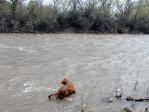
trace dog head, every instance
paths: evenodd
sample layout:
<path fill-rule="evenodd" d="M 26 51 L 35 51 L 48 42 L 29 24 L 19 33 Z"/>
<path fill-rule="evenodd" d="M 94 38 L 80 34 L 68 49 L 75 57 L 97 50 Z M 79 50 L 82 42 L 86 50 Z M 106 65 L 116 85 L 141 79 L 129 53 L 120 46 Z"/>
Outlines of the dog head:
<path fill-rule="evenodd" d="M 61 84 L 65 85 L 70 81 L 68 79 L 64 78 L 61 83 Z"/>

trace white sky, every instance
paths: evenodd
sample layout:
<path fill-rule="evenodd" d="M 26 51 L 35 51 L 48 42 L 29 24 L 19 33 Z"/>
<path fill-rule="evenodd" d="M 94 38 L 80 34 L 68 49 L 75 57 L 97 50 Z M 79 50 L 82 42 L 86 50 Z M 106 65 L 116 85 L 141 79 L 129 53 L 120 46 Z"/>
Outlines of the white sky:
<path fill-rule="evenodd" d="M 43 4 L 47 5 L 53 0 L 43 0 Z M 30 0 L 24 0 L 24 2 L 28 3 Z M 11 0 L 6 0 L 9 1 Z"/>
<path fill-rule="evenodd" d="M 43 0 L 43 4 L 46 5 L 50 5 L 48 4 L 52 2 L 52 0 Z M 31 0 L 23 0 L 27 2 L 25 3 L 27 3 Z M 126 0 L 122 0 L 120 1 L 124 1 Z M 132 1 L 136 1 L 138 0 L 134 0 Z M 6 0 L 9 1 L 11 0 Z"/>
<path fill-rule="evenodd" d="M 43 0 L 43 4 L 48 5 L 50 2 L 51 1 L 53 0 Z M 31 0 L 26 0 L 28 2 Z"/>

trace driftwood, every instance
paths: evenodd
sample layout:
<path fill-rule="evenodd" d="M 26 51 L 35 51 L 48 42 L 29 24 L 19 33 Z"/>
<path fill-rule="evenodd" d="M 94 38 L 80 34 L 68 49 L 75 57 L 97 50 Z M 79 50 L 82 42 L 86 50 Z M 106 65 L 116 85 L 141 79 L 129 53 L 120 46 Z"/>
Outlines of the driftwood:
<path fill-rule="evenodd" d="M 126 101 L 130 101 L 141 102 L 148 102 L 149 100 L 148 96 L 147 98 L 134 98 L 130 96 L 128 97 L 126 97 Z"/>
<path fill-rule="evenodd" d="M 143 98 L 134 98 L 130 96 L 127 97 L 123 99 L 127 101 L 128 101 L 132 102 L 130 101 L 139 102 L 149 102 L 149 97 Z M 107 102 L 114 102 L 118 100 L 121 100 L 122 99 L 120 95 L 119 97 L 117 96 L 113 96 L 115 97 L 111 97 L 107 99 Z"/>

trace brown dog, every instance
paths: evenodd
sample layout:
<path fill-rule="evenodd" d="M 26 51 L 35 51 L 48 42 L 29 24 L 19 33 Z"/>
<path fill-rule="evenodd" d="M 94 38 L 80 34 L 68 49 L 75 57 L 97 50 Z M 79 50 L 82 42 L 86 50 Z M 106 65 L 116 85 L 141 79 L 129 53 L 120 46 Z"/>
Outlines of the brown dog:
<path fill-rule="evenodd" d="M 73 94 L 76 94 L 75 88 L 73 83 L 69 80 L 65 78 L 66 79 L 61 80 L 63 81 L 60 83 L 64 85 L 58 90 L 59 91 L 53 94 L 51 94 L 48 96 L 50 100 L 52 97 L 55 97 L 59 99 L 64 99 L 62 98 L 68 97 Z"/>

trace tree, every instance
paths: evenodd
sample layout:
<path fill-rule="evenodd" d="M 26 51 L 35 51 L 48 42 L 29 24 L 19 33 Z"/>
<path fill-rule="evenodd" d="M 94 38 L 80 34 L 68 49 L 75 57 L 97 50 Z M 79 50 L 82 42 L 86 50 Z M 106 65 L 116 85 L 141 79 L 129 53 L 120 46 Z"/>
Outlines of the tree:
<path fill-rule="evenodd" d="M 16 13 L 16 8 L 18 1 L 19 0 L 10 0 L 12 3 L 11 7 L 12 9 L 12 19 L 15 19 Z"/>

